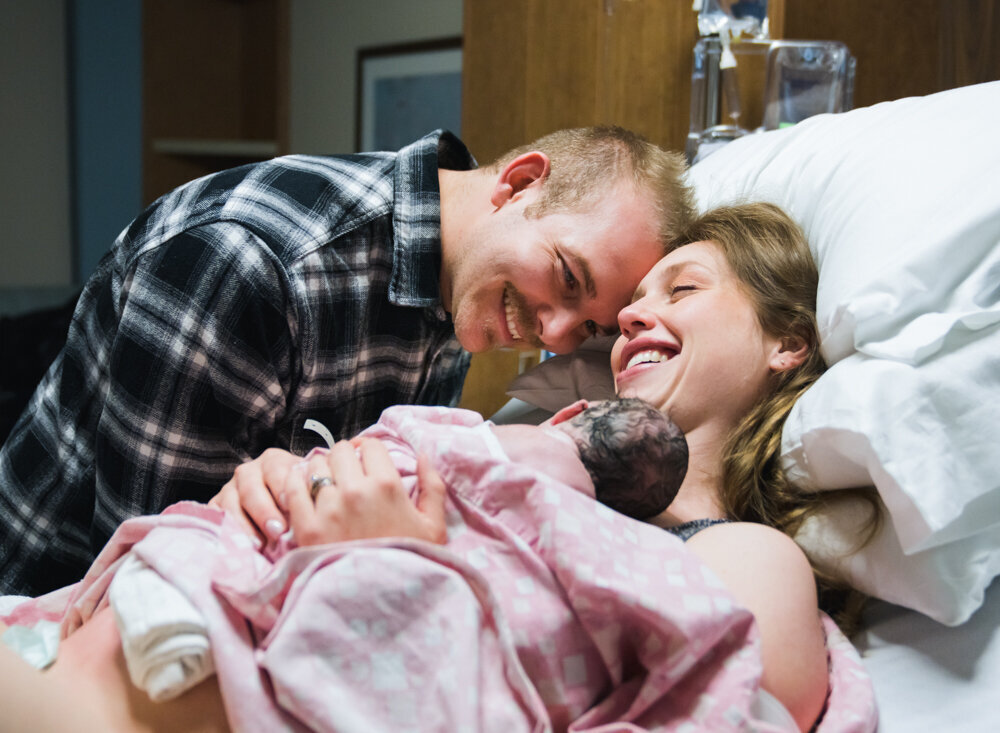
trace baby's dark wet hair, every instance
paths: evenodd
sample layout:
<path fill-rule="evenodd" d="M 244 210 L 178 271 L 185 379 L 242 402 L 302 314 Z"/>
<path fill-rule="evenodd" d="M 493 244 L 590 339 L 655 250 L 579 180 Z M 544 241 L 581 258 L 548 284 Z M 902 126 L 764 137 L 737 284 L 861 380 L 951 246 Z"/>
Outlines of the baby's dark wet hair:
<path fill-rule="evenodd" d="M 666 416 L 649 403 L 636 398 L 622 398 L 594 404 L 567 421 L 582 433 L 576 439 L 582 462 L 594 483 L 597 500 L 617 511 L 637 519 L 648 519 L 664 511 L 673 500 L 686 474 L 688 459 L 687 443 L 682 431 Z"/>

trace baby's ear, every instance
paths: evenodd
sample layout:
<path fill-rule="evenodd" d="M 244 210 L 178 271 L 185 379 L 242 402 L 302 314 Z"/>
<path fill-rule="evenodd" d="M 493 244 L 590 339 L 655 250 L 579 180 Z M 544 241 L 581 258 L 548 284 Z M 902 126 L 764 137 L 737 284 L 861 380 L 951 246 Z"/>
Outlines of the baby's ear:
<path fill-rule="evenodd" d="M 542 424 L 547 425 L 554 426 L 571 419 L 578 415 L 589 407 L 589 401 L 581 399 L 560 410 Z"/>

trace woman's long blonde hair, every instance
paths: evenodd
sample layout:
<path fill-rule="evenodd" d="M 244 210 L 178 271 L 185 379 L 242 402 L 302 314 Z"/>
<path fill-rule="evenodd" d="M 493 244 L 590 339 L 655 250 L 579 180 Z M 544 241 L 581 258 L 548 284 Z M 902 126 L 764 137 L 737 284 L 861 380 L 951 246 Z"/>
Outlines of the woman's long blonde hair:
<path fill-rule="evenodd" d="M 754 306 L 760 326 L 771 337 L 798 341 L 808 346 L 808 355 L 800 365 L 771 375 L 770 388 L 731 432 L 724 452 L 721 497 L 722 506 L 730 519 L 766 524 L 794 537 L 802 523 L 830 501 L 829 492 L 806 492 L 788 480 L 780 460 L 782 428 L 795 402 L 827 369 L 820 351 L 816 314 L 817 270 L 801 228 L 780 208 L 768 203 L 750 203 L 713 209 L 692 222 L 671 242 L 671 250 L 694 242 L 709 241 L 717 244 Z M 837 620 L 850 626 L 856 621 L 858 597 L 842 594 L 843 584 L 814 567 L 822 597 L 833 598 L 847 612 Z M 862 495 L 872 508 L 871 521 L 862 531 L 862 545 L 874 535 L 881 519 L 881 509 L 872 491 L 851 491 L 852 496 Z M 837 492 L 837 501 L 844 497 L 843 492 Z"/>

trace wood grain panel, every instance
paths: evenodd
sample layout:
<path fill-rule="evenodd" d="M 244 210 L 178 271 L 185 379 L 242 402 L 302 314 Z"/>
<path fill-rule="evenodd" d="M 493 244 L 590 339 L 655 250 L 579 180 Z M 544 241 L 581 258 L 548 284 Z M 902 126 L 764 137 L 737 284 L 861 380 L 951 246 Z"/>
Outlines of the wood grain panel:
<path fill-rule="evenodd" d="M 509 399 L 506 394 L 506 386 L 525 368 L 538 363 L 537 352 L 533 354 L 507 349 L 475 354 L 464 384 L 460 407 L 477 411 L 487 418 L 499 410 Z"/>
<path fill-rule="evenodd" d="M 526 15 L 530 0 L 466 0 L 463 19 L 462 137 L 480 164 L 486 164 L 504 152 L 526 141 L 525 119 L 526 113 L 525 97 L 528 59 L 528 35 L 526 29 Z"/>
<path fill-rule="evenodd" d="M 697 37 L 696 16 L 687 2 L 619 1 L 606 3 L 608 10 L 602 17 L 603 55 L 603 74 L 599 76 L 599 106 L 604 120 L 633 130 L 664 147 L 682 150 L 687 133 L 690 101 L 690 79 L 694 41 Z"/>
<path fill-rule="evenodd" d="M 785 0 L 785 37 L 791 39 L 839 40 L 845 43 L 857 60 L 854 107 L 866 106 L 882 101 L 940 91 L 938 52 L 941 0 L 909 0 L 905 2 L 872 2 L 868 0 Z"/>
<path fill-rule="evenodd" d="M 524 103 L 526 107 L 526 142 L 555 130 L 594 124 L 598 122 L 596 104 L 597 88 L 596 79 L 601 62 L 599 35 L 600 0 L 576 0 L 567 3 L 531 2 L 527 18 L 528 62 Z"/>
<path fill-rule="evenodd" d="M 222 138 L 238 138 L 240 123 L 239 105 L 242 88 L 240 81 L 241 57 L 241 24 L 240 7 L 237 3 L 179 0 L 171 3 L 146 2 L 143 7 L 143 28 L 144 118 L 147 137 L 181 137 L 210 136 Z M 204 47 L 213 49 L 210 62 L 203 51 Z"/>
<path fill-rule="evenodd" d="M 779 39 L 786 38 L 784 29 L 785 15 L 785 4 L 786 0 L 769 0 L 768 5 L 768 21 L 770 38 L 775 39 Z"/>
<path fill-rule="evenodd" d="M 156 139 L 239 140 L 264 140 L 276 142 L 279 153 L 288 151 L 289 0 L 147 0 L 143 5 L 143 195 L 146 202 L 198 176 L 245 162 L 242 158 L 183 156 L 155 152 L 151 147 Z"/>
<path fill-rule="evenodd" d="M 239 82 L 241 98 L 239 106 L 240 137 L 248 139 L 278 139 L 277 120 L 287 116 L 289 40 L 290 15 L 287 0 L 259 0 L 244 4 L 244 11 L 241 17 Z"/>
<path fill-rule="evenodd" d="M 873 3 L 868 0 L 784 0 L 786 38 L 829 39 L 843 40 L 857 59 L 855 108 L 909 96 L 925 95 L 954 87 L 1000 79 L 1000 58 L 997 47 L 1000 37 L 1000 10 L 998 0 L 913 0 Z"/>
<path fill-rule="evenodd" d="M 942 89 L 957 87 L 1000 79 L 1000 2 L 996 0 L 957 0 L 953 2 L 942 1 L 940 84 Z"/>

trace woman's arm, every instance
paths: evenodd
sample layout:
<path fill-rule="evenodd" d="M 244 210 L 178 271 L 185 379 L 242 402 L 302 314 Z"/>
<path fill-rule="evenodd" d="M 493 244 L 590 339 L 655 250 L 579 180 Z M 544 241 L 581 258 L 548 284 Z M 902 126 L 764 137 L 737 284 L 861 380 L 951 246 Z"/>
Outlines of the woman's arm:
<path fill-rule="evenodd" d="M 762 687 L 784 704 L 803 731 L 809 730 L 822 710 L 827 694 L 828 674 L 825 638 L 818 612 L 815 582 L 811 568 L 804 554 L 791 538 L 777 530 L 757 524 L 739 522 L 714 526 L 697 533 L 687 544 L 718 576 L 740 602 L 752 612 L 757 622 L 761 637 L 763 670 Z"/>

